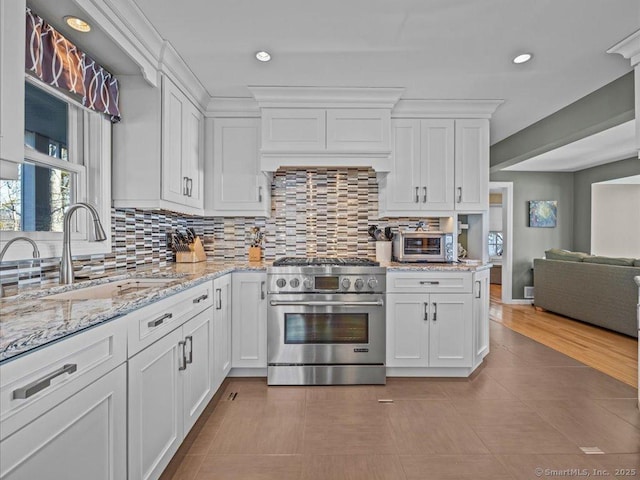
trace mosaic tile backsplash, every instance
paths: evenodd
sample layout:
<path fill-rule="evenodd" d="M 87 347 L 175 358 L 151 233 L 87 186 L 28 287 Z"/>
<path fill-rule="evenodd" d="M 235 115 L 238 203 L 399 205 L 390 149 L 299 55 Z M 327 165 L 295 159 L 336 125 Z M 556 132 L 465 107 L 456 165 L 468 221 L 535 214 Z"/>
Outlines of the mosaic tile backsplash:
<path fill-rule="evenodd" d="M 203 241 L 208 258 L 216 260 L 246 260 L 248 256 L 249 236 L 252 227 L 258 226 L 265 232 L 264 259 L 271 260 L 283 256 L 368 256 L 375 257 L 375 244 L 366 231 L 370 224 L 397 226 L 404 228 L 415 225 L 419 218 L 400 218 L 378 221 L 378 186 L 375 172 L 370 169 L 345 168 L 341 169 L 281 169 L 274 173 L 271 189 L 272 199 L 271 218 L 241 217 L 194 217 L 163 211 L 146 211 L 134 209 L 113 209 L 111 230 L 112 238 L 112 254 L 78 258 L 81 263 L 90 267 L 93 273 L 114 269 L 135 269 L 137 265 L 148 264 L 163 265 L 174 260 L 174 253 L 166 246 L 166 232 L 179 228 L 192 227 Z M 58 259 L 42 259 L 7 264 L 2 267 L 2 283 L 8 285 L 58 282 Z M 437 219 L 421 219 L 434 222 L 437 229 Z"/>

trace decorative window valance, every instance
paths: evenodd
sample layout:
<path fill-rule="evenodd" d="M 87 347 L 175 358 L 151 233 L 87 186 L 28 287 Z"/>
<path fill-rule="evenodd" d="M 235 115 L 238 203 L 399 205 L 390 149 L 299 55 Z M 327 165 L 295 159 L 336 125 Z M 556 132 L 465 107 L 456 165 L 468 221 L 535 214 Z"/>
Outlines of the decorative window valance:
<path fill-rule="evenodd" d="M 117 79 L 85 53 L 81 51 L 72 43 L 39 16 L 27 8 L 26 13 L 26 43 L 25 68 L 45 83 L 60 88 L 82 97 L 82 104 L 88 108 L 109 115 L 114 123 L 119 122 L 121 117 L 118 105 L 119 93 Z"/>

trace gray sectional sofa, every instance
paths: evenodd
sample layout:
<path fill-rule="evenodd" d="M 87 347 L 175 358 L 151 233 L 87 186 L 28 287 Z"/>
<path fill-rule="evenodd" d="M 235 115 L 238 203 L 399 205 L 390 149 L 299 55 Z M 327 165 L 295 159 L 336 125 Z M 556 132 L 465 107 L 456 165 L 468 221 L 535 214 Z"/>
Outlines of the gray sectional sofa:
<path fill-rule="evenodd" d="M 640 275 L 640 259 L 627 259 L 591 256 L 583 253 L 553 249 L 545 252 L 545 259 L 534 259 L 535 306 L 578 320 L 602 327 L 634 337 L 638 337 L 637 315 L 638 289 L 633 277 Z"/>

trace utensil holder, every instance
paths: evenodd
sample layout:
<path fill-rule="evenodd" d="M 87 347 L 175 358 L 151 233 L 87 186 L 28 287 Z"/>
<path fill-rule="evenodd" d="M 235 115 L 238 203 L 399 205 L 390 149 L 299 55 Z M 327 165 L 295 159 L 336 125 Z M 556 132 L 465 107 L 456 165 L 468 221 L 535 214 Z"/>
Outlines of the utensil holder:
<path fill-rule="evenodd" d="M 388 263 L 391 261 L 392 245 L 392 241 L 376 241 L 376 261 L 383 263 Z"/>
<path fill-rule="evenodd" d="M 176 251 L 176 263 L 194 263 L 201 262 L 206 260 L 206 254 L 202 243 L 199 237 L 196 237 L 193 243 L 189 244 L 189 251 Z"/>
<path fill-rule="evenodd" d="M 261 255 L 262 251 L 261 247 L 249 247 L 249 261 L 260 261 L 261 259 Z"/>

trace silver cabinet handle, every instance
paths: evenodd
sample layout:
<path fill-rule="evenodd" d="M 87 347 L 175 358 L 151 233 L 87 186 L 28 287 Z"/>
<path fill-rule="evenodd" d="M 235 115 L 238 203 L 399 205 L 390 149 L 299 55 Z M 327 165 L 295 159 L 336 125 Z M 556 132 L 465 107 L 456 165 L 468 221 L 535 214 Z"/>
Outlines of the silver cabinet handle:
<path fill-rule="evenodd" d="M 433 322 L 436 322 L 437 320 L 437 303 L 435 302 L 433 302 L 434 311 L 433 314 Z"/>
<path fill-rule="evenodd" d="M 205 300 L 208 299 L 208 294 L 204 294 L 194 299 L 193 302 L 195 304 Z"/>
<path fill-rule="evenodd" d="M 458 194 L 457 203 L 461 203 L 462 199 L 462 187 L 457 187 Z"/>
<path fill-rule="evenodd" d="M 185 350 L 186 348 L 186 343 L 188 340 L 189 344 L 189 349 L 188 356 L 185 361 L 185 365 L 190 364 L 193 362 L 193 339 L 191 335 L 185 337 Z"/>
<path fill-rule="evenodd" d="M 191 197 L 192 197 L 193 179 L 189 177 L 188 180 L 188 196 Z"/>
<path fill-rule="evenodd" d="M 184 176 L 186 177 L 183 177 L 183 195 L 188 196 L 188 177 Z"/>
<path fill-rule="evenodd" d="M 428 302 L 424 302 L 424 321 L 428 321 Z"/>
<path fill-rule="evenodd" d="M 477 293 L 475 298 L 481 298 L 481 282 L 479 281 L 477 281 L 475 282 L 478 288 L 477 289 Z"/>
<path fill-rule="evenodd" d="M 222 306 L 221 289 L 216 289 L 217 297 L 218 297 L 217 300 L 216 310 L 221 310 Z"/>
<path fill-rule="evenodd" d="M 186 355 L 185 350 L 186 342 L 184 341 L 180 341 L 178 342 L 178 346 L 179 350 L 181 347 L 182 351 L 182 356 L 181 354 L 182 360 L 182 365 L 179 364 L 179 366 L 178 370 L 181 371 L 186 370 L 186 363 L 187 365 L 186 359 Z"/>
<path fill-rule="evenodd" d="M 427 201 L 427 188 L 425 185 L 423 188 L 423 203 L 426 203 Z"/>
<path fill-rule="evenodd" d="M 415 203 L 419 203 L 419 187 L 415 187 Z"/>
<path fill-rule="evenodd" d="M 149 328 L 154 328 L 160 325 L 164 322 L 165 319 L 169 319 L 172 318 L 172 313 L 167 313 L 162 316 L 156 319 L 151 321 L 147 324 Z"/>
<path fill-rule="evenodd" d="M 419 281 L 419 284 L 422 285 L 438 285 L 441 283 L 438 281 Z"/>
<path fill-rule="evenodd" d="M 261 283 L 261 298 L 263 301 L 266 297 L 265 292 L 265 287 L 266 283 L 267 282 L 263 281 Z"/>
<path fill-rule="evenodd" d="M 67 373 L 71 374 L 77 371 L 77 364 L 66 364 L 60 368 L 49 374 L 25 386 L 17 389 L 13 391 L 13 399 L 26 399 L 46 388 L 50 386 L 51 380 L 63 374 Z"/>
<path fill-rule="evenodd" d="M 262 190 L 262 186 L 259 186 L 258 189 L 258 200 L 261 204 L 263 201 Z"/>

